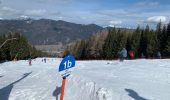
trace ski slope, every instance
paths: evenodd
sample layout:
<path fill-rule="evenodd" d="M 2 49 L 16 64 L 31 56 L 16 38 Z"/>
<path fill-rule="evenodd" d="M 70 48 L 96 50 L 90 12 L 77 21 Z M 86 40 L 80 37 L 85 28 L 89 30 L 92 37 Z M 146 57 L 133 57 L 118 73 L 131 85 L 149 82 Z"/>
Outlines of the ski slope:
<path fill-rule="evenodd" d="M 167 60 L 149 60 L 141 59 L 139 60 L 127 60 L 123 62 L 119 62 L 118 60 L 112 61 L 78 61 L 75 68 L 70 76 L 67 78 L 65 90 L 64 100 L 170 100 L 170 60 L 166 59 Z M 0 64 L 0 100 L 59 100 L 61 83 L 62 79 L 61 75 L 58 72 L 58 67 L 60 63 L 61 59 L 57 58 L 48 58 L 46 63 L 42 62 L 42 58 L 38 58 L 32 61 L 33 66 L 28 66 L 28 61 L 23 60 L 15 62 L 8 62 Z"/>

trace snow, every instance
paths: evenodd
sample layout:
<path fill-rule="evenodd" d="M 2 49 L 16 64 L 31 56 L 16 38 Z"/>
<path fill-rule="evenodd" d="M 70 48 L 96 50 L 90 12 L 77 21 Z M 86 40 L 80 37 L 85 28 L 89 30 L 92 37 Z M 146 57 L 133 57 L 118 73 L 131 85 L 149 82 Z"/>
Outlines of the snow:
<path fill-rule="evenodd" d="M 158 60 L 160 59 L 154 60 L 138 59 L 140 60 L 126 60 L 123 62 L 119 62 L 118 60 L 110 61 L 105 61 L 101 60 L 97 61 L 77 61 L 76 66 L 69 77 L 67 78 L 66 83 L 65 91 L 64 100 L 169 100 L 170 96 L 170 59 Z M 8 62 L 0 64 L 0 100 L 59 100 L 60 92 L 62 77 L 58 71 L 58 67 L 62 59 L 56 58 L 47 58 L 47 63 L 42 62 L 42 58 L 38 58 L 32 61 L 32 66 L 28 66 L 28 61 L 23 60 L 15 62 Z"/>

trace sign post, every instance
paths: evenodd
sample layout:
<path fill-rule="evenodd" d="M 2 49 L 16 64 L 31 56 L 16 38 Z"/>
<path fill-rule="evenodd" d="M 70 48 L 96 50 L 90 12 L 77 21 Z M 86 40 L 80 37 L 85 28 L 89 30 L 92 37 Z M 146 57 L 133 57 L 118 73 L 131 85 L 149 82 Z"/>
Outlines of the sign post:
<path fill-rule="evenodd" d="M 67 77 L 71 74 L 71 70 L 70 69 L 74 67 L 75 67 L 75 60 L 74 56 L 70 55 L 66 56 L 61 62 L 59 67 L 59 71 L 61 74 L 63 79 L 62 82 L 61 91 L 60 100 L 63 100 L 64 96 L 64 92 L 66 80 L 66 76 Z"/>

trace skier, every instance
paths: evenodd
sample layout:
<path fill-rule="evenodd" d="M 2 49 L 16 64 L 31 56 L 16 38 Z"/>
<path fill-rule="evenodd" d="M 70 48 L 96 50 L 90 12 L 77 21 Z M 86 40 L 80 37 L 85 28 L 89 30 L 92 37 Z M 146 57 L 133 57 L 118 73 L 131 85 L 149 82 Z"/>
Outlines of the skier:
<path fill-rule="evenodd" d="M 133 58 L 135 57 L 135 53 L 132 49 L 129 53 L 130 57 Z"/>
<path fill-rule="evenodd" d="M 29 66 L 33 65 L 32 64 L 32 61 L 30 57 L 28 60 L 29 60 Z"/>
<path fill-rule="evenodd" d="M 46 58 L 44 58 L 44 62 L 46 63 Z"/>
<path fill-rule="evenodd" d="M 123 60 L 126 59 L 127 55 L 127 50 L 124 48 L 119 52 L 120 60 L 121 62 L 125 61 Z"/>

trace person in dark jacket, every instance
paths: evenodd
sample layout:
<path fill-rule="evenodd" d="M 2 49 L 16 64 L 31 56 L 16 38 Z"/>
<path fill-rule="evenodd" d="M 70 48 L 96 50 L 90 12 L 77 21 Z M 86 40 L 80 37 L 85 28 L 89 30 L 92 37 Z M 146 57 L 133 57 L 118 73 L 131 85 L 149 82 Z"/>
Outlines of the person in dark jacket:
<path fill-rule="evenodd" d="M 121 62 L 125 60 L 123 59 L 126 59 L 127 55 L 127 51 L 124 47 L 119 53 L 120 59 Z"/>
<path fill-rule="evenodd" d="M 46 63 L 46 58 L 44 58 L 44 62 Z"/>

